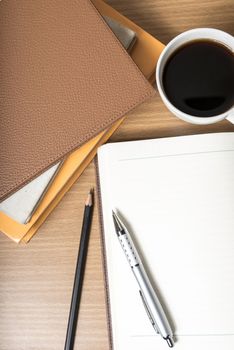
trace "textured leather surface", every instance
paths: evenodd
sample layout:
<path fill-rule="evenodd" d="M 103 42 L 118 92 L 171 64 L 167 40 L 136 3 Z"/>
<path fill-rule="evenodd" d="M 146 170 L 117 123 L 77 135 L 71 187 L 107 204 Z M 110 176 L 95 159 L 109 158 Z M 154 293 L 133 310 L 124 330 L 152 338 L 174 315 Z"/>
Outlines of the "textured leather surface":
<path fill-rule="evenodd" d="M 0 199 L 4 198 L 44 170 L 91 138 L 154 93 L 155 92 L 105 23 L 96 9 L 89 0 L 39 0 L 35 1 L 23 0 L 2 0 L 0 4 Z"/>

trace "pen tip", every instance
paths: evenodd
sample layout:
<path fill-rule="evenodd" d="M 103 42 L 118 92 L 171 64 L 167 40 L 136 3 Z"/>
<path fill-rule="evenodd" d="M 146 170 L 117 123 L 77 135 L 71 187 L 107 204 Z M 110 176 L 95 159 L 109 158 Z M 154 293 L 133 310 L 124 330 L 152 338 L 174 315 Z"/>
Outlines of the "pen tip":
<path fill-rule="evenodd" d="M 113 209 L 112 211 L 112 215 L 115 228 L 117 235 L 119 235 L 119 231 L 120 233 L 123 229 L 122 224 L 118 216 L 117 215 Z"/>
<path fill-rule="evenodd" d="M 112 215 L 114 222 L 118 222 L 119 224 L 119 219 L 115 211 L 113 209 L 112 211 Z"/>

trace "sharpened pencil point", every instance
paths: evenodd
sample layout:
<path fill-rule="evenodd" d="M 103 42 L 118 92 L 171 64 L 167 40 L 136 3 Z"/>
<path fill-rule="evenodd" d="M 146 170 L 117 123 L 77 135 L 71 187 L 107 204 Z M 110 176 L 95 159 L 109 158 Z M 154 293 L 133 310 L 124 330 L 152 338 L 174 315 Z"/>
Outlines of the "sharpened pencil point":
<path fill-rule="evenodd" d="M 93 198 L 94 188 L 91 188 L 88 194 L 88 196 L 85 203 L 86 206 L 92 206 L 93 202 Z"/>

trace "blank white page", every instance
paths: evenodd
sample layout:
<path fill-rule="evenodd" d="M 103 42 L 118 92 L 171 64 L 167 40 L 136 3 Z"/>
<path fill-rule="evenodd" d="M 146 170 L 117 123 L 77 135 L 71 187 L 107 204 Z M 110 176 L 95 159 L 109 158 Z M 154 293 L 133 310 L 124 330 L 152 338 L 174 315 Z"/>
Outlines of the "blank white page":
<path fill-rule="evenodd" d="M 177 339 L 175 346 L 177 350 L 210 349 L 218 349 L 233 350 L 234 346 L 234 133 L 211 134 L 119 143 L 103 145 L 98 152 L 98 158 L 108 279 L 114 350 L 148 349 L 167 349 L 167 343 L 156 334 L 147 316 L 139 295 L 138 287 L 115 233 L 111 211 L 117 209 L 131 232 L 168 316 Z"/>

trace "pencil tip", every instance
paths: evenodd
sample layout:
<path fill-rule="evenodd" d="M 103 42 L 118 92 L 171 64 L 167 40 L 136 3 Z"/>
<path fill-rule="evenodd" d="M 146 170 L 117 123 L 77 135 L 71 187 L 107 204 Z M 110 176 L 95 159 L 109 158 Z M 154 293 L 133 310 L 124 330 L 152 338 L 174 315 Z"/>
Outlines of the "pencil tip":
<path fill-rule="evenodd" d="M 88 206 L 92 206 L 93 202 L 93 200 L 94 188 L 91 188 L 88 194 L 88 197 L 87 197 L 85 205 Z"/>

